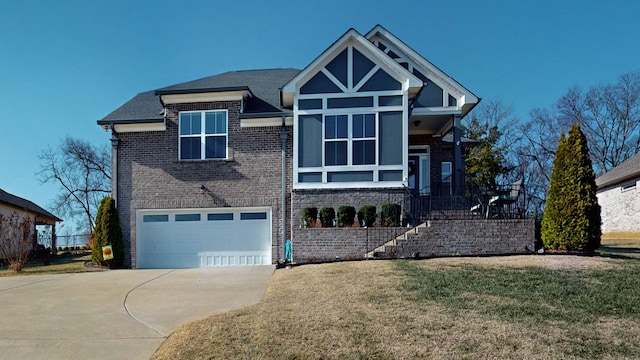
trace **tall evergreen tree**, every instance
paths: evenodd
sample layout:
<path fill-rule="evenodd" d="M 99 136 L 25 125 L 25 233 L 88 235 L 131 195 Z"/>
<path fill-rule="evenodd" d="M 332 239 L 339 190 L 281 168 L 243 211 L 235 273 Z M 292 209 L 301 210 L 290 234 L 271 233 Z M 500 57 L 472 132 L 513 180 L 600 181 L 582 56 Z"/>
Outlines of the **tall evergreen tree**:
<path fill-rule="evenodd" d="M 109 196 L 103 198 L 98 209 L 95 224 L 95 238 L 93 243 L 92 256 L 92 261 L 97 264 L 107 265 L 113 268 L 121 267 L 124 260 L 124 247 L 120 223 L 114 199 Z M 102 247 L 110 244 L 112 247 L 113 255 L 113 259 L 105 261 L 103 257 Z"/>
<path fill-rule="evenodd" d="M 583 250 L 592 251 L 597 249 L 600 245 L 601 226 L 600 207 L 597 202 L 595 178 L 586 138 L 576 123 L 569 132 L 569 136 L 562 135 L 556 152 L 547 200 L 543 216 L 541 234 L 544 247 L 548 249 L 569 250 Z"/>

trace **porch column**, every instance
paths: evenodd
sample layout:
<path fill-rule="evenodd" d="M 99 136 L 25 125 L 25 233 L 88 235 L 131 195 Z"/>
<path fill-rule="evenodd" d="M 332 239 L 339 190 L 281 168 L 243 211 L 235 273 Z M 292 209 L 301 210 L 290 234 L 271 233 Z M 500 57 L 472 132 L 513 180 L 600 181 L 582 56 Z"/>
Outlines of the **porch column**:
<path fill-rule="evenodd" d="M 57 222 L 53 221 L 51 233 L 51 253 L 52 255 L 56 255 L 57 253 L 57 242 L 56 227 L 56 223 Z"/>
<path fill-rule="evenodd" d="M 464 178 L 465 174 L 462 150 L 461 131 L 461 117 L 458 115 L 454 115 L 453 140 L 454 146 L 453 177 L 452 182 L 454 195 L 464 195 Z"/>

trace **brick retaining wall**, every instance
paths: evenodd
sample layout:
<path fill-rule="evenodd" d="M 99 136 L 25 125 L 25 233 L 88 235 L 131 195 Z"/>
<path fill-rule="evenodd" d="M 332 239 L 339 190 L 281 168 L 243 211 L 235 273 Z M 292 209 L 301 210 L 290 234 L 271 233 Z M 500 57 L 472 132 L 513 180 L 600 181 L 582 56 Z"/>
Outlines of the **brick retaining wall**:
<path fill-rule="evenodd" d="M 510 219 L 506 220 L 431 220 L 426 227 L 413 228 L 397 239 L 395 245 L 388 245 L 380 256 L 391 258 L 413 257 L 417 253 L 422 257 L 524 254 L 529 253 L 526 247 L 535 243 L 535 222 L 531 219 Z M 293 255 L 295 263 L 303 263 L 345 260 L 365 259 L 366 253 L 394 238 L 394 230 L 401 234 L 408 229 L 402 228 L 385 228 L 390 231 L 384 242 L 377 238 L 370 232 L 367 238 L 367 229 L 354 227 L 355 228 L 327 228 L 293 229 Z M 372 231 L 379 230 L 375 227 Z"/>

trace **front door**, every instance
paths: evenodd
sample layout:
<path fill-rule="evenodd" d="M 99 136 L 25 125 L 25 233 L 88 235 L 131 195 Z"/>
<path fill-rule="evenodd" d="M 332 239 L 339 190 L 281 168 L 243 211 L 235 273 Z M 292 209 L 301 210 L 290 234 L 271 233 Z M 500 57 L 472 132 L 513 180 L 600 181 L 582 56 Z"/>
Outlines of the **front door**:
<path fill-rule="evenodd" d="M 428 195 L 431 193 L 430 184 L 430 161 L 428 152 L 424 153 L 418 154 L 410 154 L 408 161 L 408 187 L 413 190 L 419 190 L 420 195 Z"/>

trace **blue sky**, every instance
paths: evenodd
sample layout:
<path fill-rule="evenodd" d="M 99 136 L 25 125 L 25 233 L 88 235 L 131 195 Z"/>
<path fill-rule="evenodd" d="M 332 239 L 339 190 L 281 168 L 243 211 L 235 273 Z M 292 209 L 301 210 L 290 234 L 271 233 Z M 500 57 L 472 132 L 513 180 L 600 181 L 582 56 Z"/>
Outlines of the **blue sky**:
<path fill-rule="evenodd" d="M 364 34 L 376 24 L 381 24 L 426 58 L 485 100 L 500 100 L 512 106 L 521 121 L 526 121 L 531 110 L 537 107 L 548 107 L 574 85 L 586 88 L 597 84 L 615 82 L 621 74 L 640 70 L 640 2 L 632 0 L 604 1 L 430 1 L 287 1 L 70 1 L 0 0 L 0 135 L 0 188 L 49 209 L 57 187 L 40 184 L 35 175 L 40 169 L 39 154 L 48 146 L 57 146 L 66 135 L 85 139 L 96 144 L 107 144 L 109 136 L 95 122 L 140 92 L 233 70 L 275 68 L 303 68 L 351 27 Z"/>

